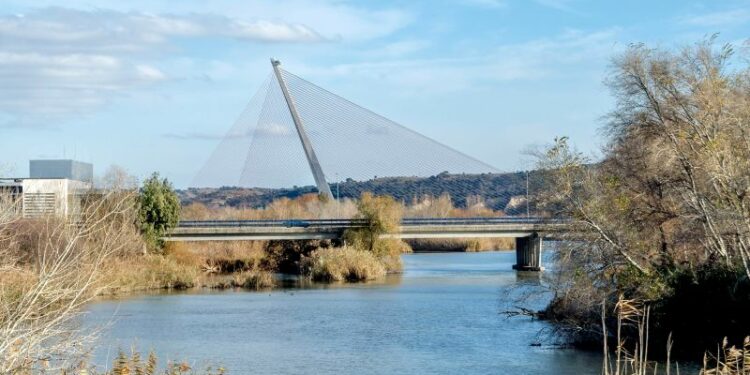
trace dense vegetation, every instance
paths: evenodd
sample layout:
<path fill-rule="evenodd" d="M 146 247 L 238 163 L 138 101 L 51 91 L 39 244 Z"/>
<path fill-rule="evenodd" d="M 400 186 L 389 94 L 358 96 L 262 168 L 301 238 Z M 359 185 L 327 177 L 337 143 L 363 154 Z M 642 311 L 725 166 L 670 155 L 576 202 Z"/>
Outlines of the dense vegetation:
<path fill-rule="evenodd" d="M 560 321 L 576 341 L 600 343 L 602 300 L 612 307 L 620 296 L 648 304 L 651 309 L 651 339 L 654 347 L 664 347 L 671 332 L 676 355 L 697 354 L 712 348 L 726 336 L 730 342 L 741 346 L 742 340 L 750 331 L 750 131 L 750 72 L 746 60 L 734 59 L 731 47 L 716 48 L 710 41 L 673 52 L 636 45 L 615 59 L 607 82 L 616 100 L 616 107 L 609 115 L 604 131 L 608 140 L 601 162 L 594 167 L 585 167 L 590 161 L 569 146 L 566 138 L 560 138 L 540 154 L 539 168 L 547 171 L 547 191 L 538 196 L 540 206 L 560 216 L 577 219 L 581 229 L 570 236 L 577 240 L 558 253 L 554 299 L 545 312 L 548 317 Z M 638 340 L 635 331 L 626 331 L 629 340 Z"/>
<path fill-rule="evenodd" d="M 136 254 L 143 256 L 143 241 L 136 225 L 135 199 L 132 194 L 113 193 L 104 196 L 94 195 L 85 198 L 75 226 L 57 216 L 33 220 L 20 218 L 13 200 L 0 199 L 0 373 L 33 373 L 67 367 L 81 360 L 92 339 L 91 333 L 77 330 L 76 322 L 82 307 L 108 286 L 107 276 L 112 274 L 113 260 Z"/>
<path fill-rule="evenodd" d="M 481 199 L 487 208 L 498 211 L 504 211 L 509 214 L 525 211 L 525 207 L 512 204 L 513 197 L 524 198 L 526 193 L 526 172 L 516 172 L 499 174 L 453 174 L 443 173 L 428 178 L 406 177 L 378 178 L 366 181 L 347 180 L 331 187 L 335 195 L 338 188 L 340 198 L 357 199 L 366 191 L 376 195 L 389 196 L 407 205 L 412 204 L 426 196 L 438 197 L 445 194 L 450 195 L 456 208 L 468 208 Z M 193 188 L 177 191 L 184 206 L 194 203 L 200 203 L 212 208 L 225 206 L 255 208 L 266 207 L 274 201 L 283 198 L 294 199 L 317 191 L 311 186 L 290 189 L 270 189 L 229 187 L 215 188 Z M 530 173 L 530 191 L 536 189 L 539 176 L 534 173 Z"/>

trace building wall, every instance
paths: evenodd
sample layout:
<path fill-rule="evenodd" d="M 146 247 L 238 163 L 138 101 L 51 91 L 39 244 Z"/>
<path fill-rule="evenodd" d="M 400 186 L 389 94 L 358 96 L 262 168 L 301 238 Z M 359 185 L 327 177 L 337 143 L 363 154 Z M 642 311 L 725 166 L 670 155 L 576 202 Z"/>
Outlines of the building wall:
<path fill-rule="evenodd" d="M 79 208 L 77 196 L 83 193 L 91 187 L 90 183 L 66 179 L 24 179 L 22 185 L 22 208 L 23 216 L 28 218 L 41 217 L 49 215 L 64 216 L 68 216 L 78 212 Z"/>
<path fill-rule="evenodd" d="M 80 181 L 89 182 L 93 182 L 93 165 L 89 163 L 85 163 L 72 160 L 30 160 L 30 177 L 33 179 L 62 179 L 62 178 Z"/>

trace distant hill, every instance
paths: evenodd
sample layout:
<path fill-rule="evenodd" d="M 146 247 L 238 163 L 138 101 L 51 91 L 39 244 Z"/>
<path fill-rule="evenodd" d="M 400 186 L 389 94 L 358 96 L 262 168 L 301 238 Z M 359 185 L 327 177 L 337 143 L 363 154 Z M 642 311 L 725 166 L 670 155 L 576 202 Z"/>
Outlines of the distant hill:
<path fill-rule="evenodd" d="M 494 210 L 517 211 L 525 200 L 526 190 L 526 172 L 520 172 L 497 174 L 456 174 L 442 173 L 438 175 L 424 178 L 420 177 L 398 177 L 378 178 L 366 181 L 356 181 L 349 179 L 344 182 L 331 184 L 331 189 L 334 195 L 344 198 L 357 198 L 364 192 L 371 192 L 377 195 L 389 195 L 407 204 L 424 196 L 439 196 L 445 193 L 450 193 L 454 206 L 463 208 L 480 198 L 485 206 Z M 198 202 L 213 207 L 225 206 L 258 208 L 266 205 L 276 199 L 284 197 L 291 199 L 318 191 L 312 186 L 279 189 L 230 187 L 212 188 L 191 188 L 177 191 L 183 205 Z M 532 194 L 537 178 L 537 173 L 531 172 L 529 177 Z"/>

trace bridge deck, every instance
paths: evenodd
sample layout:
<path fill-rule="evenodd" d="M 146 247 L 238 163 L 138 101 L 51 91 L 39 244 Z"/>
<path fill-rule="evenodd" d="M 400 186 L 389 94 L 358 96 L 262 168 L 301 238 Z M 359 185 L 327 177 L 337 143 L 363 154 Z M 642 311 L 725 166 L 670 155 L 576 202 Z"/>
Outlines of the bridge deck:
<path fill-rule="evenodd" d="M 243 240 L 284 240 L 307 239 L 331 239 L 340 238 L 346 229 L 366 226 L 366 221 L 343 219 L 321 219 L 317 220 L 252 220 L 230 221 L 221 220 L 203 221 L 183 221 L 165 237 L 165 241 L 220 241 Z M 467 238 L 490 237 L 527 237 L 535 233 L 550 234 L 561 231 L 568 225 L 566 221 L 537 218 L 525 218 L 411 218 L 403 219 L 398 232 L 385 234 L 382 237 L 407 239 L 426 238 Z"/>

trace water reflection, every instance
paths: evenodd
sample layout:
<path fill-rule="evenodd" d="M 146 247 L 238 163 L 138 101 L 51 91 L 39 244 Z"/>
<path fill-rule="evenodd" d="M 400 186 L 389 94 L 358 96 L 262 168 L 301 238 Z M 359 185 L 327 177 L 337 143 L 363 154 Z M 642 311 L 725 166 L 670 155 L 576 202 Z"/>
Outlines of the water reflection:
<path fill-rule="evenodd" d="M 381 279 L 354 283 L 355 284 L 342 282 L 328 283 L 313 282 L 309 278 L 293 276 L 294 275 L 277 275 L 277 287 L 283 290 L 310 289 L 329 289 L 350 288 L 356 286 L 380 286 L 384 287 L 391 286 L 396 286 L 401 284 L 403 274 L 399 273 L 400 274 L 390 274 Z"/>
<path fill-rule="evenodd" d="M 539 342 L 538 333 L 545 327 L 544 323 L 524 318 L 508 318 L 500 312 L 513 308 L 520 296 L 528 299 L 525 303 L 542 305 L 549 296 L 542 292 L 544 279 L 537 274 L 511 271 L 514 253 L 485 253 L 412 254 L 404 256 L 405 272 L 374 282 L 351 284 L 319 284 L 293 278 L 283 278 L 281 289 L 261 292 L 227 291 L 149 295 L 115 301 L 103 301 L 92 306 L 87 323 L 95 325 L 116 319 L 95 355 L 97 362 L 104 363 L 120 347 L 129 348 L 134 342 L 144 350 L 155 349 L 161 356 L 176 359 L 190 358 L 194 364 L 220 363 L 236 374 L 256 373 L 377 374 L 383 373 L 476 374 L 598 374 L 601 360 L 595 354 L 530 345 Z"/>

